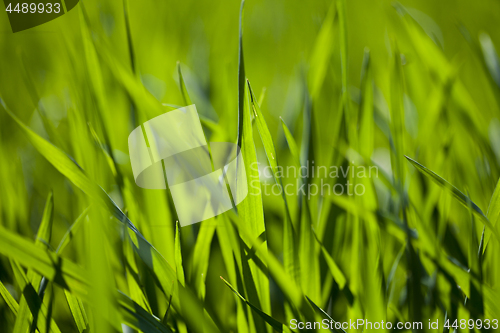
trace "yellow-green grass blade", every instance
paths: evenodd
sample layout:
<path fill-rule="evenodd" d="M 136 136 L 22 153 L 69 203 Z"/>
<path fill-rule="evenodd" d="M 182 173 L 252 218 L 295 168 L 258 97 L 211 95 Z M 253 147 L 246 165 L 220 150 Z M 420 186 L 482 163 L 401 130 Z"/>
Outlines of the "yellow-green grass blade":
<path fill-rule="evenodd" d="M 42 250 L 33 243 L 14 233 L 0 226 L 0 240 L 2 243 L 2 247 L 0 247 L 0 253 L 19 262 L 23 266 L 32 269 L 41 275 L 75 293 L 81 296 L 86 297 L 88 286 L 85 273 L 75 264 L 61 257 L 49 250 Z"/>
<path fill-rule="evenodd" d="M 143 332 L 155 332 L 170 333 L 171 331 L 168 327 L 164 325 L 161 321 L 136 303 L 130 298 L 126 295 L 118 291 L 118 301 L 122 309 L 122 317 L 125 323 L 129 326 L 135 329 L 139 330 Z"/>
<path fill-rule="evenodd" d="M 298 147 L 294 138 L 287 126 L 282 118 L 280 118 L 281 120 L 282 127 L 284 131 L 286 140 L 293 158 L 294 166 L 297 168 L 301 167 L 300 166 L 300 153 Z"/>
<path fill-rule="evenodd" d="M 79 231 L 88 215 L 89 210 L 90 206 L 84 209 L 84 210 L 75 220 L 73 223 L 63 236 L 56 250 L 56 253 L 61 254 L 66 248 L 77 232 Z"/>
<path fill-rule="evenodd" d="M 0 240 L 4 246 L 0 247 L 0 253 L 9 257 L 23 265 L 36 271 L 40 274 L 46 276 L 52 281 L 61 287 L 77 296 L 82 297 L 84 300 L 88 300 L 88 291 L 90 287 L 87 278 L 87 274 L 79 267 L 75 264 L 59 256 L 50 250 L 40 251 L 36 245 L 29 241 L 1 227 L 0 228 Z M 138 323 L 131 320 L 127 313 L 131 314 L 137 320 L 142 320 L 146 318 L 149 322 L 154 322 L 159 332 L 168 332 L 158 319 L 153 317 L 145 310 L 127 297 L 118 297 L 118 301 L 122 309 L 128 311 L 122 313 L 125 323 L 134 327 Z M 17 269 L 18 276 L 18 280 L 23 281 L 28 281 L 21 269 Z M 57 325 L 51 324 L 51 330 L 57 329 Z M 42 304 L 41 308 L 43 316 L 44 309 Z M 135 308 L 135 312 L 129 311 Z"/>
<path fill-rule="evenodd" d="M 181 69 L 180 62 L 177 62 L 177 69 L 179 84 L 183 99 L 185 105 L 191 105 L 193 104 L 189 96 L 183 77 Z"/>
<path fill-rule="evenodd" d="M 484 313 L 483 290 L 482 285 L 483 281 L 482 274 L 482 243 L 480 246 L 477 237 L 477 233 L 475 225 L 475 218 L 469 199 L 468 202 L 468 206 L 470 222 L 469 231 L 470 234 L 468 248 L 468 265 L 470 268 L 471 275 L 469 284 L 470 292 L 470 299 L 467 300 L 467 304 L 473 309 L 475 315 L 481 317 Z M 471 276 L 475 276 L 480 281 L 474 281 L 475 279 Z M 467 193 L 467 198 L 469 198 L 469 193 Z"/>
<path fill-rule="evenodd" d="M 214 219 L 209 219 L 201 223 L 193 253 L 193 265 L 191 275 L 191 280 L 198 293 L 198 297 L 202 300 L 205 300 L 206 288 L 206 282 L 208 266 L 209 266 L 211 245 L 215 230 L 216 225 Z"/>
<path fill-rule="evenodd" d="M 337 322 L 325 311 L 318 306 L 311 300 L 306 296 L 307 299 L 317 311 L 319 311 L 323 317 L 330 320 L 330 323 L 333 323 L 334 327 L 336 327 L 335 325 Z M 336 329 L 336 331 L 346 333 L 346 331 L 342 328 L 338 329 Z"/>
<path fill-rule="evenodd" d="M 298 311 L 307 318 L 313 320 L 315 317 L 310 306 L 305 300 L 301 287 L 291 278 L 275 255 L 268 251 L 263 242 L 257 237 L 251 236 L 248 232 L 242 225 L 242 221 L 240 217 L 234 214 L 230 214 L 232 225 L 239 231 L 239 234 L 243 242 L 254 251 L 257 256 L 268 268 L 270 274 L 286 298 L 293 306 Z"/>
<path fill-rule="evenodd" d="M 249 81 L 247 79 L 251 100 L 252 108 L 254 112 L 255 122 L 271 168 L 275 182 L 283 189 L 283 183 L 281 177 L 277 177 L 278 169 L 278 161 L 275 147 L 273 142 L 272 137 L 259 106 L 257 102 Z M 293 224 L 285 191 L 281 191 L 282 196 L 284 203 L 285 214 L 284 229 L 284 241 L 283 248 L 285 267 L 287 267 L 289 274 L 295 278 L 297 277 L 295 265 L 295 238 L 293 230 Z M 291 135 L 287 129 L 285 130 L 288 131 L 287 140 L 290 140 Z M 282 120 L 283 127 L 286 128 L 286 126 Z M 292 136 L 293 144 L 295 144 Z"/>
<path fill-rule="evenodd" d="M 89 323 L 83 304 L 79 298 L 67 290 L 63 290 L 70 310 L 76 325 L 79 332 L 80 333 L 84 332 L 89 327 Z"/>
<path fill-rule="evenodd" d="M 54 206 L 53 195 L 51 191 L 47 198 L 41 222 L 36 237 L 35 245 L 43 249 L 50 247 Z M 21 297 L 19 304 L 19 312 L 21 315 L 17 318 L 15 326 L 15 332 L 26 332 L 29 328 L 28 320 L 38 317 L 38 313 L 29 314 L 28 304 L 24 294 Z M 30 269 L 27 270 L 27 279 L 37 293 L 42 279 L 42 276 Z M 34 326 L 38 325 L 35 321 Z"/>
<path fill-rule="evenodd" d="M 250 113 L 253 114 L 261 140 L 263 144 L 264 148 L 269 164 L 271 167 L 275 181 L 279 184 L 279 178 L 276 176 L 278 165 L 276 150 L 273 143 L 272 136 L 269 130 L 266 122 L 261 111 L 258 103 L 254 94 L 249 80 L 247 78 L 247 81 L 250 99 Z"/>
<path fill-rule="evenodd" d="M 342 95 L 342 104 L 345 117 L 347 134 L 350 142 L 356 147 L 356 135 L 355 131 L 357 122 L 357 118 L 353 111 L 351 113 L 350 106 L 348 80 L 348 61 L 347 30 L 346 5 L 346 0 L 338 0 L 337 2 L 339 34 L 341 69 Z"/>
<path fill-rule="evenodd" d="M 13 332 L 26 332 L 31 326 L 33 329 L 37 326 L 40 333 L 45 333 L 49 332 L 54 333 L 59 333 L 61 332 L 58 326 L 50 317 L 49 311 L 29 281 L 27 276 L 20 265 L 15 259 L 11 259 L 11 265 L 17 282 L 22 292 L 26 304 L 27 304 L 25 309 L 20 306 Z M 46 330 L 47 326 L 47 321 L 52 321 L 50 327 L 49 331 Z"/>
<path fill-rule="evenodd" d="M 127 0 L 123 0 L 124 14 L 125 25 L 127 37 L 127 42 L 129 53 L 130 63 L 132 71 L 135 75 L 138 75 L 137 68 L 137 64 L 132 36 L 131 30 L 130 19 L 130 10 L 129 1 Z"/>
<path fill-rule="evenodd" d="M 237 144 L 241 149 L 243 138 L 243 130 L 245 114 L 244 115 L 245 95 L 245 78 L 246 80 L 245 71 L 244 61 L 243 46 L 243 20 L 244 8 L 245 0 L 242 0 L 240 5 L 239 26 L 239 37 L 238 60 L 238 129 Z"/>
<path fill-rule="evenodd" d="M 485 33 L 480 33 L 479 40 L 485 63 L 492 78 L 498 87 L 500 89 L 500 64 L 498 54 L 493 43 L 490 36 Z"/>
<path fill-rule="evenodd" d="M 492 227 L 497 230 L 499 225 L 498 220 L 500 217 L 500 179 L 499 179 L 489 203 L 486 215 L 487 219 L 491 222 Z M 484 231 L 484 239 L 483 248 L 482 252 L 484 252 L 489 241 L 491 234 L 491 230 L 488 229 Z"/>
<path fill-rule="evenodd" d="M 221 276 L 222 277 L 220 277 L 229 288 L 244 302 L 253 310 L 276 331 L 279 332 L 283 332 L 283 324 L 278 321 L 262 311 L 255 306 L 244 298 L 232 285 Z"/>
<path fill-rule="evenodd" d="M 335 281 L 341 290 L 345 287 L 346 283 L 346 279 L 344 275 L 334 260 L 325 248 L 321 241 L 318 238 L 318 237 L 314 231 L 313 230 L 313 234 L 316 240 L 320 246 L 323 255 L 329 269 Z"/>
<path fill-rule="evenodd" d="M 88 326 L 88 321 L 86 313 L 82 303 L 78 297 L 65 290 L 64 292 L 67 302 L 74 320 L 80 333 L 84 331 Z M 83 222 L 87 216 L 89 210 L 88 206 L 77 218 L 64 235 L 61 240 L 56 250 L 56 253 L 61 254 L 74 236 L 82 226 Z M 39 294 L 42 296 L 49 282 L 46 278 L 43 278 L 41 282 L 40 287 Z"/>
<path fill-rule="evenodd" d="M 500 237 L 496 229 L 478 206 L 464 194 L 454 186 L 443 178 L 421 164 L 407 156 L 405 156 L 408 160 L 415 168 L 426 176 L 442 188 L 443 188 L 450 192 L 463 206 L 467 208 L 469 201 L 473 212 L 479 217 L 483 224 L 490 229 L 498 240 L 500 240 Z"/>
<path fill-rule="evenodd" d="M 271 167 L 274 179 L 277 184 L 283 187 L 281 177 L 277 177 L 278 169 L 278 160 L 276 150 L 273 142 L 272 137 L 259 105 L 254 94 L 249 80 L 247 80 L 250 97 L 250 107 L 254 113 L 255 121 L 262 143 L 263 143 L 265 152 L 268 159 L 269 164 Z M 291 223 L 291 218 L 288 205 L 286 196 L 283 190 L 282 195 L 285 205 L 285 212 L 287 217 Z"/>
<path fill-rule="evenodd" d="M 240 246 L 240 239 L 235 229 L 229 220 L 228 216 L 224 214 L 217 219 L 217 226 L 216 230 L 226 270 L 230 280 L 233 284 L 237 284 L 242 274 L 242 270 Z M 246 307 L 240 302 L 236 302 L 236 308 L 237 328 L 238 332 L 248 332 L 250 328 L 246 316 Z"/>
<path fill-rule="evenodd" d="M 67 290 L 64 290 L 64 292 L 67 302 L 76 325 L 80 333 L 84 332 L 89 326 L 89 324 L 86 312 L 82 302 L 79 298 Z M 64 235 L 59 244 L 56 250 L 56 253 L 61 254 L 74 236 L 79 230 L 83 224 L 88 215 L 89 207 L 87 207 L 77 218 Z"/>
<path fill-rule="evenodd" d="M 18 302 L 16 301 L 2 282 L 0 280 L 0 294 L 14 315 L 17 317 L 19 308 Z"/>
<path fill-rule="evenodd" d="M 179 222 L 177 220 L 176 223 L 176 227 L 174 243 L 175 243 L 175 260 L 177 279 L 182 286 L 185 286 L 185 279 L 184 274 L 182 254 L 181 249 L 180 228 Z"/>
<path fill-rule="evenodd" d="M 317 97 L 320 91 L 326 76 L 328 72 L 328 68 L 333 51 L 335 38 L 334 29 L 334 22 L 336 14 L 336 8 L 334 0 L 330 6 L 317 37 L 311 54 L 310 62 L 310 67 L 308 75 L 308 83 L 311 95 L 314 100 Z"/>
<path fill-rule="evenodd" d="M 296 235 L 294 229 L 294 225 L 290 219 L 290 223 L 285 223 L 283 233 L 283 263 L 288 274 L 296 281 L 298 281 L 299 275 L 298 255 L 296 247 Z M 282 126 L 288 146 L 292 156 L 293 166 L 298 170 L 300 170 L 300 155 L 298 147 L 294 138 L 287 126 L 282 118 L 280 118 Z"/>
<path fill-rule="evenodd" d="M 362 71 L 361 89 L 362 89 L 360 108 L 359 140 L 360 143 L 359 148 L 360 153 L 366 161 L 370 161 L 374 148 L 374 131 L 373 108 L 374 88 L 370 52 L 366 48 L 363 60 Z"/>
<path fill-rule="evenodd" d="M 137 236 L 138 242 L 135 250 L 158 277 L 166 294 L 171 294 L 171 281 L 176 279 L 175 271 L 165 259 L 161 255 L 142 235 L 123 212 L 119 209 L 103 189 L 89 179 L 78 165 L 70 157 L 34 132 L 25 125 L 10 111 L 6 109 L 7 113 L 13 118 L 30 140 L 35 147 L 54 167 L 71 181 L 76 186 L 86 193 L 91 199 L 95 200 L 106 208 L 121 222 L 126 224 L 130 230 L 134 232 Z"/>
<path fill-rule="evenodd" d="M 450 82 L 454 75 L 455 68 L 453 64 L 448 61 L 444 53 L 414 20 L 409 14 L 404 16 L 404 27 L 418 56 L 426 66 L 429 71 L 434 75 L 444 84 Z M 474 137 L 488 142 L 487 133 L 483 128 L 487 128 L 488 124 L 482 113 L 478 108 L 476 104 L 468 90 L 460 80 L 456 79 L 451 81 L 452 83 L 451 98 L 457 102 L 460 106 L 457 111 L 467 120 L 465 124 L 470 131 L 474 133 Z M 396 3 L 395 7 L 405 15 L 408 11 L 403 5 Z"/>
<path fill-rule="evenodd" d="M 243 26 L 244 0 L 242 0 L 240 11 L 239 34 L 239 57 L 238 80 L 238 132 L 237 143 L 241 150 L 242 157 L 245 164 L 246 177 L 246 181 L 248 185 L 248 193 L 246 198 L 239 204 L 237 209 L 243 223 L 242 227 L 255 237 L 265 233 L 265 227 L 261 191 L 261 187 L 257 165 L 257 158 L 253 136 L 253 131 L 251 119 L 251 110 L 250 94 L 246 83 L 243 48 Z M 253 261 L 245 257 L 241 252 L 242 258 L 241 264 L 244 269 L 249 269 L 248 273 L 243 279 L 247 294 L 246 295 L 251 302 L 265 311 L 270 313 L 270 302 L 269 281 L 266 275 Z M 264 322 L 255 318 L 256 330 L 264 330 Z M 267 244 L 264 240 L 265 247 L 267 248 Z"/>
<path fill-rule="evenodd" d="M 152 311 L 147 298 L 143 291 L 144 287 L 142 283 L 141 283 L 139 270 L 136 263 L 134 253 L 131 242 L 125 241 L 123 244 L 123 254 L 127 261 L 126 270 L 125 274 L 126 274 L 127 281 L 129 294 L 132 300 L 148 311 L 150 314 Z"/>
<path fill-rule="evenodd" d="M 403 184 L 405 177 L 405 165 L 403 164 L 404 144 L 405 137 L 404 126 L 404 111 L 403 96 L 405 92 L 403 72 L 400 53 L 396 43 L 394 43 L 393 64 L 391 74 L 391 90 L 390 107 L 391 123 L 390 123 L 392 143 L 394 148 L 391 155 L 391 163 L 398 192 L 405 206 L 404 199 Z"/>

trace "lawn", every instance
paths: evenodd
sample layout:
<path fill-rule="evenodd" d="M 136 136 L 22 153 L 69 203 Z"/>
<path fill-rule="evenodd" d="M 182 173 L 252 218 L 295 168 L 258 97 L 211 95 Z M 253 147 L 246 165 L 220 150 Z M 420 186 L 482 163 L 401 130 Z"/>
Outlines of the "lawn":
<path fill-rule="evenodd" d="M 0 332 L 126 332 L 290 332 L 309 331 L 358 332 L 495 332 L 500 318 L 500 184 L 500 36 L 500 4 L 496 1 L 334 1 L 264 0 L 228 1 L 137 1 L 83 0 L 66 14 L 33 28 L 13 33 L 5 12 L 0 18 Z M 195 104 L 206 141 L 234 143 L 240 147 L 245 174 L 236 180 L 248 184 L 246 198 L 229 210 L 196 224 L 184 225 L 164 160 L 160 179 L 166 189 L 140 188 L 131 165 L 129 134 L 153 118 Z M 181 214 L 206 210 L 193 196 L 187 198 Z"/>

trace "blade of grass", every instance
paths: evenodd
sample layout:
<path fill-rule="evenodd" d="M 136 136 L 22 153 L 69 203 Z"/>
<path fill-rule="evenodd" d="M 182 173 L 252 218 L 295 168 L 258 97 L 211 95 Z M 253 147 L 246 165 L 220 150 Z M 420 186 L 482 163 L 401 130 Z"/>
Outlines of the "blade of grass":
<path fill-rule="evenodd" d="M 17 317 L 19 308 L 19 306 L 16 300 L 15 300 L 7 289 L 1 281 L 0 282 L 0 294 L 8 306 L 16 317 Z"/>
<path fill-rule="evenodd" d="M 79 295 L 85 297 L 87 293 L 87 283 L 85 279 L 86 274 L 75 264 L 67 260 L 60 257 L 50 250 L 42 250 L 33 243 L 14 233 L 0 226 L 0 240 L 2 243 L 2 247 L 0 247 L 0 253 L 19 262 L 20 264 L 37 272 L 37 273 L 46 277 L 50 280 Z"/>
<path fill-rule="evenodd" d="M 493 43 L 489 35 L 485 33 L 481 33 L 479 37 L 480 44 L 482 53 L 483 53 L 484 59 L 485 62 L 491 76 L 500 89 L 500 63 L 497 52 Z"/>
<path fill-rule="evenodd" d="M 70 293 L 68 290 L 63 290 L 69 307 L 73 318 L 78 329 L 79 333 L 85 332 L 89 326 L 89 322 L 83 305 L 79 298 Z"/>
<path fill-rule="evenodd" d="M 175 263 L 176 267 L 177 279 L 182 286 L 185 286 L 185 282 L 184 271 L 182 263 L 183 262 L 182 257 L 181 247 L 180 230 L 179 222 L 177 220 L 176 222 L 176 229 L 174 242 L 175 244 Z"/>
<path fill-rule="evenodd" d="M 250 92 L 251 102 L 254 113 L 258 131 L 262 142 L 264 146 L 265 152 L 269 162 L 275 182 L 282 188 L 283 188 L 282 178 L 277 176 L 278 170 L 278 161 L 275 147 L 271 135 L 259 106 L 257 102 L 249 81 L 247 80 L 249 92 Z M 284 244 L 283 248 L 285 267 L 287 267 L 289 274 L 295 278 L 297 277 L 295 263 L 295 238 L 293 224 L 285 191 L 281 191 L 282 196 L 284 203 L 285 214 L 284 229 Z M 281 119 L 283 128 L 287 127 Z M 291 139 L 287 135 L 287 140 Z M 292 146 L 296 143 L 293 141 Z M 288 134 L 290 134 L 287 128 Z"/>
<path fill-rule="evenodd" d="M 161 255 L 142 235 L 124 213 L 120 210 L 103 189 L 89 179 L 73 159 L 35 133 L 20 121 L 10 110 L 6 109 L 7 113 L 13 118 L 30 140 L 35 147 L 54 167 L 91 198 L 108 209 L 120 222 L 125 223 L 128 227 L 137 237 L 138 241 L 135 249 L 139 255 L 158 277 L 166 293 L 171 294 L 171 281 L 176 279 L 175 271 L 165 259 Z"/>
<path fill-rule="evenodd" d="M 190 98 L 186 87 L 185 84 L 181 70 L 180 62 L 178 60 L 177 64 L 177 68 L 179 83 L 180 88 L 184 102 L 186 106 L 190 105 L 194 104 L 193 103 Z"/>
<path fill-rule="evenodd" d="M 253 132 L 251 118 L 251 110 L 250 93 L 246 83 L 243 47 L 243 28 L 244 0 L 242 0 L 240 11 L 239 34 L 239 58 L 238 81 L 238 134 L 237 143 L 241 150 L 246 172 L 246 181 L 248 185 L 248 196 L 238 205 L 238 212 L 245 224 L 245 228 L 252 235 L 257 237 L 265 233 L 265 227 L 261 192 L 261 188 L 257 167 L 257 158 L 253 136 Z M 267 277 L 267 272 L 262 272 L 258 266 L 241 252 L 242 258 L 241 262 L 243 269 L 249 269 L 250 274 L 243 279 L 249 301 L 262 308 L 265 312 L 270 312 L 270 300 L 269 281 Z M 256 329 L 264 331 L 265 323 L 259 318 L 255 318 Z M 266 249 L 268 242 L 264 241 Z"/>
<path fill-rule="evenodd" d="M 134 250 L 157 278 L 164 293 L 169 296 L 172 294 L 172 281 L 176 281 L 176 275 L 175 271 L 159 252 L 146 240 L 126 215 L 120 210 L 103 189 L 89 179 L 78 165 L 66 154 L 39 136 L 22 123 L 11 111 L 6 109 L 7 113 L 16 121 L 35 147 L 50 163 L 73 183 L 87 194 L 92 199 L 109 210 L 120 222 L 126 224 L 136 238 L 134 242 Z M 174 295 L 172 302 L 175 309 L 180 309 L 179 298 Z M 208 328 L 213 329 L 213 325 L 209 323 L 212 318 L 208 318 L 206 324 Z M 195 304 L 200 300 L 191 299 Z M 206 317 L 203 315 L 196 320 Z M 186 296 L 192 297 L 191 293 Z M 188 315 L 185 311 L 183 315 Z"/>
<path fill-rule="evenodd" d="M 243 127 L 245 115 L 244 116 L 245 93 L 245 78 L 246 80 L 245 71 L 243 49 L 243 23 L 244 5 L 246 1 L 242 0 L 240 5 L 239 26 L 239 38 L 238 61 L 238 128 L 237 145 L 242 148 L 243 134 Z"/>
<path fill-rule="evenodd" d="M 310 304 L 326 318 L 328 319 L 335 324 L 338 323 L 338 322 L 333 319 L 329 314 L 318 306 L 311 300 L 306 295 L 306 297 Z M 344 329 L 340 328 L 341 329 L 336 331 L 342 331 L 340 332 L 346 333 L 346 331 Z M 339 324 L 341 324 L 340 322 Z M 336 328 L 336 325 L 335 326 Z"/>
<path fill-rule="evenodd" d="M 12 259 L 11 261 L 11 265 L 18 284 L 21 290 L 27 305 L 29 309 L 25 310 L 20 307 L 13 332 L 26 332 L 30 325 L 33 327 L 38 327 L 39 333 L 44 333 L 48 332 L 57 333 L 61 332 L 56 323 L 52 320 L 50 331 L 46 331 L 46 323 L 48 319 L 48 310 L 29 281 L 28 277 L 24 272 L 22 268 L 16 260 Z M 24 325 L 29 322 L 28 326 Z M 26 311 L 23 315 L 22 311 Z M 24 323 L 20 323 L 22 319 Z M 32 316 L 29 315 L 31 311 Z"/>
<path fill-rule="evenodd" d="M 43 249 L 48 248 L 50 244 L 53 216 L 54 205 L 52 192 L 50 192 L 47 198 L 41 222 L 37 234 L 35 245 Z M 38 313 L 33 313 L 33 309 L 29 309 L 32 311 L 31 316 L 28 310 L 28 301 L 23 294 L 21 297 L 19 304 L 19 312 L 21 315 L 17 318 L 14 332 L 26 332 L 29 328 L 28 320 L 34 319 L 31 326 L 36 328 Z M 30 269 L 28 269 L 27 278 L 30 284 L 37 290 L 39 289 L 42 276 Z M 42 300 L 43 298 L 43 294 L 41 294 Z"/>
<path fill-rule="evenodd" d="M 316 38 L 309 63 L 310 63 L 310 67 L 308 75 L 308 81 L 312 97 L 314 99 L 318 96 L 328 71 L 329 63 L 333 52 L 334 38 L 334 22 L 336 14 L 336 9 L 335 2 L 332 2 L 327 13 L 317 37 Z"/>
<path fill-rule="evenodd" d="M 476 316 L 480 317 L 484 315 L 483 291 L 482 286 L 482 267 L 481 262 L 482 252 L 477 237 L 474 214 L 471 205 L 470 200 L 467 201 L 470 221 L 470 234 L 468 250 L 468 263 L 471 272 L 471 276 L 476 276 L 479 280 L 477 282 L 471 277 L 469 282 L 470 292 L 470 297 L 467 301 L 467 305 L 473 308 Z M 467 193 L 467 198 L 469 198 L 469 193 Z"/>
<path fill-rule="evenodd" d="M 0 240 L 3 245 L 0 249 L 0 253 L 20 262 L 23 265 L 36 271 L 40 274 L 46 276 L 55 283 L 66 290 L 86 300 L 88 296 L 87 291 L 89 287 L 86 277 L 87 273 L 72 262 L 60 257 L 50 250 L 40 251 L 39 248 L 29 241 L 1 227 L 0 228 Z M 136 303 L 132 301 L 127 297 L 123 295 L 117 298 L 122 309 L 128 311 L 123 313 L 124 317 L 125 323 L 134 327 L 138 324 L 126 313 L 128 313 L 140 321 L 145 320 L 155 323 L 158 332 L 169 332 L 159 321 Z M 28 284 L 22 281 L 27 281 L 27 278 L 20 268 L 16 270 L 18 276 L 18 280 L 33 291 L 29 295 L 35 295 L 33 287 L 29 288 Z M 57 325 L 52 322 L 51 327 L 52 332 L 57 329 Z M 43 305 L 41 305 L 41 311 L 42 317 L 46 312 Z M 133 308 L 135 312 L 129 311 Z"/>
<path fill-rule="evenodd" d="M 208 267 L 210 260 L 210 253 L 212 241 L 215 231 L 215 224 L 213 218 L 202 222 L 199 231 L 195 246 L 193 252 L 193 265 L 192 269 L 191 280 L 196 287 L 197 292 L 200 299 L 204 300 L 206 292 L 206 280 Z"/>
<path fill-rule="evenodd" d="M 500 240 L 500 237 L 495 227 L 491 224 L 489 220 L 478 206 L 464 194 L 454 186 L 450 183 L 432 171 L 427 168 L 416 161 L 407 156 L 405 156 L 412 165 L 418 170 L 430 179 L 435 183 L 441 187 L 451 192 L 451 193 L 464 207 L 468 208 L 468 201 L 470 201 L 470 204 L 473 211 L 480 219 L 493 233 L 497 238 L 497 240 Z"/>
<path fill-rule="evenodd" d="M 283 332 L 283 328 L 284 324 L 281 323 L 267 314 L 265 313 L 249 302 L 227 281 L 221 276 L 222 277 L 220 277 L 227 286 L 244 302 L 258 314 L 261 318 L 278 332 Z"/>
<path fill-rule="evenodd" d="M 345 287 L 346 283 L 346 279 L 344 275 L 334 260 L 327 251 L 322 243 L 318 238 L 316 234 L 313 229 L 313 234 L 316 240 L 320 246 L 322 252 L 325 260 L 330 271 L 335 281 L 341 290 Z"/>
<path fill-rule="evenodd" d="M 499 179 L 489 203 L 486 215 L 487 219 L 491 222 L 493 228 L 498 228 L 498 220 L 500 217 L 500 179 Z M 483 238 L 484 236 L 483 249 L 481 255 L 483 254 L 489 241 L 491 235 L 491 231 L 489 230 L 483 230 Z"/>

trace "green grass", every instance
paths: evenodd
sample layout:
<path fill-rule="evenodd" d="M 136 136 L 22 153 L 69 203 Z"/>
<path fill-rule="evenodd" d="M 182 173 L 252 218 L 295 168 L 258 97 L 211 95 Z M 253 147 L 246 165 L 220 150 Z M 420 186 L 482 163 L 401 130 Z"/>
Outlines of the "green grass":
<path fill-rule="evenodd" d="M 479 5 L 463 4 L 460 10 L 451 2 L 360 4 L 343 0 L 306 4 L 302 1 L 199 2 L 165 3 L 86 1 L 56 21 L 13 35 L 5 18 L 0 21 L 2 58 L 0 88 L 0 332 L 291 332 L 290 320 L 343 322 L 362 318 L 373 322 L 440 321 L 440 331 L 445 320 L 500 319 L 500 263 L 497 257 L 500 238 L 500 64 L 495 46 L 500 45 L 494 1 Z M 208 141 L 236 142 L 241 148 L 250 194 L 236 209 L 197 224 L 180 228 L 169 191 L 141 189 L 134 182 L 127 146 L 128 133 L 146 121 L 171 110 L 195 103 Z M 318 167 L 376 167 L 377 175 L 369 178 L 350 172 L 335 178 L 283 176 L 281 171 L 313 163 Z M 312 194 L 326 181 L 329 186 L 350 184 L 363 186 L 363 195 Z M 290 185 L 306 191 L 265 195 L 265 190 Z M 252 166 L 257 162 L 271 169 L 266 177 Z"/>

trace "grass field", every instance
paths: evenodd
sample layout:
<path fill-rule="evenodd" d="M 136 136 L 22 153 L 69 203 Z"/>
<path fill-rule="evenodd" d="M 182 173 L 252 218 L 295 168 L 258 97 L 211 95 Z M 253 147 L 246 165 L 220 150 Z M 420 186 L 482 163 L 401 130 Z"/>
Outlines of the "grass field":
<path fill-rule="evenodd" d="M 349 327 L 330 329 L 335 332 L 405 331 L 452 332 L 496 332 L 500 315 L 500 224 L 500 75 L 500 63 L 496 47 L 500 47 L 500 2 L 489 0 L 479 3 L 461 1 L 411 1 L 393 2 L 268 0 L 226 1 L 133 2 L 84 0 L 73 10 L 53 21 L 13 35 L 5 14 L 0 19 L 0 332 L 299 332 L 298 322 L 342 323 L 359 320 L 386 323 L 384 328 Z M 160 114 L 195 103 L 208 141 L 238 142 L 246 166 L 249 195 L 236 209 L 194 225 L 180 227 L 170 191 L 139 188 L 134 181 L 127 142 L 131 130 Z M 397 323 L 422 322 L 422 327 L 397 329 Z M 438 329 L 428 327 L 438 319 Z"/>

